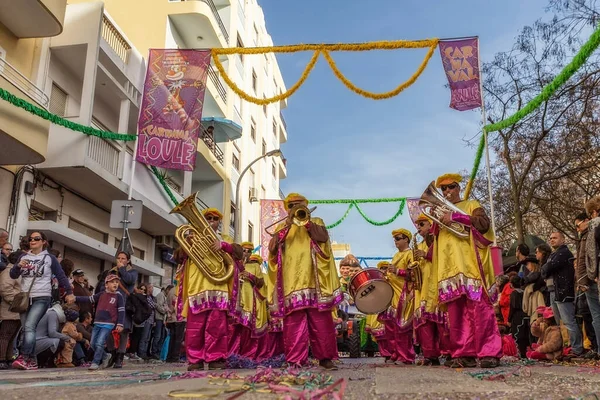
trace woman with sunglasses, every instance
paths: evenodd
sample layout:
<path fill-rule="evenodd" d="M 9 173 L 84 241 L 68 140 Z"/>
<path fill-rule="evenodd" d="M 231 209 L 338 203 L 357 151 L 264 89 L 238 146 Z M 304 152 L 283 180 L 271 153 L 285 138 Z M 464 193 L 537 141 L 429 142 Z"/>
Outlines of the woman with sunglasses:
<path fill-rule="evenodd" d="M 433 254 L 434 267 L 438 272 L 439 301 L 446 304 L 448 312 L 449 340 L 452 346 L 452 361 L 449 366 L 453 368 L 476 367 L 478 362 L 482 368 L 496 368 L 502 355 L 502 342 L 489 292 L 495 278 L 489 247 L 493 242 L 494 234 L 490 226 L 490 220 L 481 204 L 475 200 L 462 200 L 460 194 L 460 183 L 462 179 L 461 174 L 445 174 L 437 178 L 435 185 L 442 193 L 445 199 L 463 212 L 448 212 L 441 217 L 440 222 L 446 226 L 452 223 L 458 223 L 466 227 L 469 236 L 465 238 L 457 235 L 435 223 L 431 231 L 435 235 Z"/>
<path fill-rule="evenodd" d="M 38 368 L 35 355 L 36 335 L 37 325 L 50 307 L 52 298 L 52 275 L 58 279 L 59 287 L 65 290 L 67 302 L 74 300 L 70 283 L 57 259 L 47 251 L 48 243 L 46 236 L 43 232 L 32 232 L 29 236 L 29 251 L 21 256 L 17 263 L 10 269 L 10 276 L 14 279 L 21 278 L 21 287 L 24 292 L 29 291 L 29 306 L 26 312 L 20 314 L 23 330 L 23 340 L 20 351 L 20 355 L 12 364 L 13 368 L 27 370 L 34 370 Z"/>

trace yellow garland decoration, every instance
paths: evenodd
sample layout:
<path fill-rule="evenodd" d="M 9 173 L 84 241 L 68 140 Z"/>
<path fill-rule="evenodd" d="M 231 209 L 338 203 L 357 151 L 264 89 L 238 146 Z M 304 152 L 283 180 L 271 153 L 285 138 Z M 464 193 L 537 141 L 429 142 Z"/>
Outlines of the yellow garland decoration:
<path fill-rule="evenodd" d="M 409 41 L 402 40 L 394 41 L 384 41 L 355 44 L 305 44 L 282 46 L 247 48 L 243 47 L 227 48 L 214 48 L 211 52 L 214 64 L 228 86 L 243 99 L 249 102 L 260 105 L 267 105 L 287 98 L 297 91 L 306 80 L 313 69 L 321 53 L 323 54 L 334 74 L 348 88 L 358 94 L 371 99 L 386 99 L 397 95 L 415 82 L 424 70 L 432 56 L 440 39 L 427 39 L 429 40 Z M 219 59 L 219 55 L 244 54 L 285 53 L 291 53 L 311 50 L 315 52 L 303 72 L 299 80 L 289 89 L 284 93 L 268 98 L 261 99 L 248 94 L 238 87 L 229 77 Z M 328 51 L 354 51 L 377 50 L 391 50 L 400 48 L 430 48 L 418 69 L 408 80 L 389 92 L 381 93 L 370 92 L 357 87 L 341 73 Z"/>

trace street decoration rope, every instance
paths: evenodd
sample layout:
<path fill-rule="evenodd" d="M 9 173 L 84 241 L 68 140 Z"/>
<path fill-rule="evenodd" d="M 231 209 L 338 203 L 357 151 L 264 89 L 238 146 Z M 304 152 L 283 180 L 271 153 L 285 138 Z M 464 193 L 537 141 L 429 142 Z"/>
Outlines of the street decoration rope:
<path fill-rule="evenodd" d="M 224 48 L 215 48 L 211 50 L 213 62 L 225 82 L 238 96 L 249 102 L 260 105 L 265 105 L 286 99 L 296 92 L 305 82 L 322 54 L 328 63 L 334 74 L 348 89 L 364 97 L 378 100 L 394 97 L 413 84 L 423 72 L 436 49 L 439 39 L 431 39 L 412 41 L 401 40 L 393 41 L 383 41 L 353 44 L 305 44 L 282 46 L 248 48 L 244 47 Z M 407 80 L 388 92 L 378 93 L 367 91 L 356 86 L 340 71 L 330 54 L 331 51 L 359 51 L 382 50 L 392 50 L 402 48 L 429 48 L 428 52 L 415 73 Z M 241 55 L 275 53 L 292 53 L 310 50 L 314 52 L 298 81 L 285 92 L 266 98 L 260 98 L 252 96 L 241 89 L 236 84 L 229 76 L 218 56 L 237 54 Z"/>

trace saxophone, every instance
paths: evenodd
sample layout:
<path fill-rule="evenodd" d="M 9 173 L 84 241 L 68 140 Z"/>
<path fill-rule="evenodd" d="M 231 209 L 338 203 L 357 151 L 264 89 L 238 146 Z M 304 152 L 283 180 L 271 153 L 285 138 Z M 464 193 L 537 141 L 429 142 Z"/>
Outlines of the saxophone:
<path fill-rule="evenodd" d="M 414 286 L 416 290 L 421 290 L 422 286 L 422 271 L 420 266 L 420 262 L 421 258 L 416 256 L 417 244 L 417 237 L 418 231 L 413 236 L 411 245 L 413 253 L 413 261 L 408 265 L 407 270 L 411 271 L 412 277 L 412 281 L 414 282 Z"/>

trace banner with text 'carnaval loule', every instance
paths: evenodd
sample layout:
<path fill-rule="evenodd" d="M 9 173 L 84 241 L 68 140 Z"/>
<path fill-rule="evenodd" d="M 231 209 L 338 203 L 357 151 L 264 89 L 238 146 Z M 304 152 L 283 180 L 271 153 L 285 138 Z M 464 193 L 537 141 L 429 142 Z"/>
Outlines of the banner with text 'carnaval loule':
<path fill-rule="evenodd" d="M 197 151 L 197 141 L 200 133 L 202 113 L 208 68 L 210 68 L 210 50 L 150 49 L 141 110 L 138 125 L 138 143 L 136 160 L 142 163 L 162 168 L 189 171 L 194 170 Z"/>
<path fill-rule="evenodd" d="M 464 111 L 476 108 L 482 106 L 482 96 L 480 90 L 480 79 L 478 38 L 472 38 L 460 40 L 445 40 L 439 42 L 439 48 L 442 60 L 443 67 L 449 82 L 451 93 L 451 98 L 450 107 L 459 111 Z"/>

